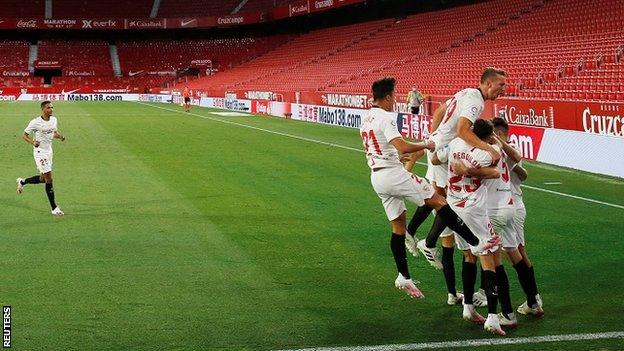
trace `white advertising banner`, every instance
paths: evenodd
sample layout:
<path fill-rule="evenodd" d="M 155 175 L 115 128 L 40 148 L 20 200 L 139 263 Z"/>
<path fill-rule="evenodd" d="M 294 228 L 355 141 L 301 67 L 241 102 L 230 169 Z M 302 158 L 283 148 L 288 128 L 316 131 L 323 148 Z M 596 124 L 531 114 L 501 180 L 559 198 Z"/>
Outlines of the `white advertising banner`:
<path fill-rule="evenodd" d="M 102 93 L 80 94 L 20 94 L 18 101 L 43 101 L 47 100 L 52 101 L 59 101 L 82 102 L 88 101 L 91 102 L 109 102 L 132 101 L 139 101 L 139 94 L 116 94 Z"/>
<path fill-rule="evenodd" d="M 617 162 L 619 155 L 624 155 L 624 141 L 621 137 L 595 134 L 573 131 L 557 129 L 545 129 L 538 156 L 536 161 L 572 168 L 589 172 L 624 178 L 624 162 Z"/>
<path fill-rule="evenodd" d="M 362 121 L 368 110 L 338 107 L 300 104 L 292 104 L 292 119 L 324 124 L 355 128 L 360 128 Z"/>

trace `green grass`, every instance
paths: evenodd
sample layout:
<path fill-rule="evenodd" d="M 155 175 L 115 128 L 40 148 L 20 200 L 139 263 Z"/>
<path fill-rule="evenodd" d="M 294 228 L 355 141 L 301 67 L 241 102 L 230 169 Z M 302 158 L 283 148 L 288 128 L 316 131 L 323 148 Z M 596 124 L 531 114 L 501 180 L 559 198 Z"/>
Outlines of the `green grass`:
<path fill-rule="evenodd" d="M 492 337 L 461 319 L 461 307 L 447 307 L 443 276 L 420 259 L 410 259 L 410 269 L 427 297 L 424 301 L 411 300 L 392 287 L 396 272 L 389 248 L 389 227 L 381 205 L 370 185 L 369 172 L 361 153 L 133 103 L 55 103 L 60 129 L 68 138 L 64 143 L 55 140 L 54 172 L 56 199 L 67 215 L 63 218 L 51 217 L 43 186 L 27 186 L 23 195 L 15 195 L 14 178 L 36 175 L 31 148 L 20 139 L 22 129 L 40 112 L 36 103 L 1 103 L 0 108 L 0 160 L 3 168 L 0 186 L 0 304 L 13 306 L 13 349 L 18 350 L 243 350 L 429 342 Z M 547 314 L 542 320 L 520 317 L 520 327 L 508 334 L 515 337 L 624 330 L 624 281 L 620 278 L 624 267 L 623 210 L 525 188 L 527 240 Z M 624 206 L 624 181 L 529 163 L 527 184 Z M 284 133 L 306 137 L 360 149 L 361 143 L 356 131 L 266 117 L 218 117 L 206 109 L 194 108 L 193 113 Z M 620 349 L 621 339 L 504 347 L 510 350 Z M 513 271 L 509 268 L 514 306 L 524 301 Z M 415 171 L 424 175 L 424 167 L 419 165 Z M 543 185 L 554 180 L 562 185 Z"/>

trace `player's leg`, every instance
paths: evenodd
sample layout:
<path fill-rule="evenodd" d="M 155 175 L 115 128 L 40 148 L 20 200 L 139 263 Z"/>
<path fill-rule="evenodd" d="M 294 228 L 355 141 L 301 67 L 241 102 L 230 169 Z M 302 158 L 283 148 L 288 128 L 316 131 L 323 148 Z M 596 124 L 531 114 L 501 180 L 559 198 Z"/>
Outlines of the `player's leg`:
<path fill-rule="evenodd" d="M 48 171 L 50 172 L 47 172 L 42 175 L 45 185 L 45 191 L 49 201 L 52 210 L 56 209 L 57 207 L 55 200 L 53 185 L 52 171 Z"/>
<path fill-rule="evenodd" d="M 523 259 L 517 263 L 517 267 L 518 274 L 520 277 L 521 271 L 525 278 L 527 286 L 526 290 L 527 300 L 518 307 L 517 311 L 522 314 L 530 314 L 539 317 L 543 316 L 544 313 L 542 300 L 538 290 L 533 266 L 528 258 L 524 245 L 519 245 L 518 250 L 519 256 Z M 517 268 L 515 264 L 513 268 Z"/>
<path fill-rule="evenodd" d="M 494 253 L 490 253 L 480 256 L 480 261 L 483 268 L 484 281 L 485 285 L 485 291 L 488 303 L 488 316 L 484 324 L 484 329 L 498 335 L 506 335 L 506 333 L 502 330 L 497 313 L 498 299 L 498 283 L 496 269 L 498 263 Z"/>
<path fill-rule="evenodd" d="M 514 250 L 518 244 L 513 225 L 513 208 L 489 208 L 488 215 L 490 219 L 490 223 L 488 223 L 488 228 L 491 232 L 500 234 L 502 238 L 502 245 L 505 250 Z M 498 286 L 498 294 L 502 312 L 499 316 L 500 325 L 515 327 L 517 323 L 511 303 L 509 288 L 509 280 L 505 269 L 501 262 L 498 254 L 494 256 L 497 261 L 496 271 Z"/>
<path fill-rule="evenodd" d="M 487 307 L 487 298 L 485 292 L 485 287 L 484 276 L 482 267 L 480 267 L 480 276 L 479 283 L 480 281 L 479 289 L 474 293 L 473 298 L 473 302 L 476 307 Z"/>
<path fill-rule="evenodd" d="M 27 178 L 18 178 L 16 179 L 17 187 L 17 193 L 20 194 L 22 193 L 25 185 L 28 184 L 39 184 L 43 182 L 41 175 L 37 175 Z"/>
<path fill-rule="evenodd" d="M 390 243 L 390 247 L 397 267 L 398 275 L 395 281 L 395 286 L 405 291 L 410 297 L 417 298 L 424 297 L 418 289 L 412 281 L 408 268 L 405 243 L 406 221 L 406 208 L 403 194 L 408 194 L 411 196 L 410 200 L 414 201 L 417 205 L 422 204 L 422 198 L 419 197 L 419 189 L 416 182 L 421 180 L 402 168 L 397 170 L 389 169 L 371 173 L 371 182 L 381 201 L 387 217 L 391 224 L 392 231 Z"/>
<path fill-rule="evenodd" d="M 442 260 L 443 272 L 447 289 L 448 295 L 447 303 L 450 305 L 460 304 L 463 299 L 463 295 L 457 292 L 456 287 L 454 260 L 454 248 L 455 244 L 453 232 L 449 230 L 447 235 L 441 236 L 442 246 Z"/>
<path fill-rule="evenodd" d="M 484 251 L 500 244 L 500 238 L 498 235 L 494 235 L 486 240 L 485 242 L 481 242 L 459 216 L 453 211 L 444 198 L 439 195 L 434 193 L 431 197 L 425 200 L 425 204 L 435 209 L 447 226 L 465 240 L 465 241 L 472 246 L 479 246 L 478 251 Z"/>
<path fill-rule="evenodd" d="M 17 188 L 17 194 L 21 194 L 25 185 L 30 184 L 39 184 L 44 182 L 43 177 L 43 173 L 48 170 L 46 166 L 48 161 L 46 157 L 35 156 L 34 159 L 36 166 L 40 173 L 31 177 L 27 178 L 16 178 Z"/>
<path fill-rule="evenodd" d="M 390 246 L 397 269 L 398 273 L 399 273 L 395 282 L 395 286 L 405 291 L 411 298 L 420 298 L 424 297 L 420 290 L 416 287 L 411 278 L 408 267 L 405 243 L 405 224 L 406 220 L 405 211 L 399 216 L 391 221 L 392 232 Z"/>
<path fill-rule="evenodd" d="M 422 224 L 433 210 L 433 208 L 425 205 L 420 205 L 417 209 L 410 221 L 408 227 L 408 231 L 411 235 L 415 236 L 417 230 Z M 434 190 L 437 192 L 436 182 L 438 182 L 438 178 L 442 178 L 441 171 L 439 166 L 436 166 L 431 163 L 432 153 L 428 150 L 426 151 L 427 161 L 428 165 L 426 175 L 425 177 L 430 184 L 434 186 Z M 445 184 L 445 178 L 439 183 L 440 184 Z"/>
<path fill-rule="evenodd" d="M 477 262 L 477 257 L 470 252 L 468 244 L 460 238 L 457 238 L 457 242 L 458 248 L 463 248 L 462 279 L 462 284 L 464 291 L 463 311 L 462 316 L 465 320 L 478 324 L 482 324 L 485 322 L 485 318 L 476 312 L 473 302 L 473 296 L 477 270 L 476 264 Z"/>
<path fill-rule="evenodd" d="M 52 170 L 48 171 L 50 172 L 43 173 L 42 177 L 45 184 L 45 191 L 50 204 L 52 210 L 52 214 L 56 216 L 60 216 L 64 215 L 63 211 L 58 207 L 55 201 L 55 194 L 53 184 Z"/>

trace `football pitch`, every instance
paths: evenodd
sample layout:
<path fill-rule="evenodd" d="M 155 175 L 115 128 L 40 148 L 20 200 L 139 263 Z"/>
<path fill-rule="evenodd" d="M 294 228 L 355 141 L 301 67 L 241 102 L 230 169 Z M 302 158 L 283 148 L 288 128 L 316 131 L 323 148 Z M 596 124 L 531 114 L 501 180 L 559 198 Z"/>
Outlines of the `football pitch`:
<path fill-rule="evenodd" d="M 359 346 L 380 346 L 379 350 L 441 349 L 474 350 L 466 340 L 495 338 L 480 327 L 461 320 L 461 306 L 447 306 L 443 274 L 430 267 L 422 257 L 409 257 L 410 268 L 426 298 L 414 301 L 393 287 L 396 271 L 389 247 L 390 226 L 371 185 L 358 131 L 263 116 L 224 117 L 214 114 L 215 110 L 195 107 L 189 115 L 180 106 L 163 104 L 55 102 L 55 113 L 66 142 L 54 141 L 54 183 L 57 202 L 66 214 L 63 218 L 52 217 L 43 186 L 27 185 L 22 195 L 15 193 L 15 178 L 36 175 L 31 147 L 21 140 L 22 130 L 40 111 L 38 103 L 0 103 L 2 181 L 0 185 L 0 304 L 12 306 L 11 322 L 12 348 L 16 350 L 262 350 L 316 348 L 347 351 Z M 529 177 L 523 192 L 527 209 L 526 236 L 546 314 L 539 320 L 519 315 L 519 329 L 507 329 L 507 339 L 518 340 L 510 345 L 479 346 L 485 350 L 621 350 L 624 343 L 624 180 L 527 162 Z M 514 269 L 507 265 L 514 307 L 524 301 Z M 538 343 L 536 337 L 590 333 L 601 336 L 592 341 L 577 337 Z M 461 254 L 456 251 L 456 276 L 461 287 Z M 416 173 L 424 176 L 425 167 L 417 164 Z M 431 226 L 430 217 L 418 236 Z M 614 155 L 613 162 L 621 162 L 621 155 Z"/>

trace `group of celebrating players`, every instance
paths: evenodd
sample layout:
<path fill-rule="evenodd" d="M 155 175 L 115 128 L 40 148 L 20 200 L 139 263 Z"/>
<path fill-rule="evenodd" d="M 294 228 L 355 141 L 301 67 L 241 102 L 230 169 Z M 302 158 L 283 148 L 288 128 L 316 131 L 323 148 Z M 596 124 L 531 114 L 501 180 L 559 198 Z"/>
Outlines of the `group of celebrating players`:
<path fill-rule="evenodd" d="M 419 143 L 407 142 L 397 129 L 396 115 L 392 113 L 395 102 L 395 79 L 390 77 L 377 80 L 372 85 L 373 105 L 360 130 L 371 175 L 371 182 L 383 205 L 392 228 L 390 245 L 398 272 L 395 285 L 413 298 L 424 297 L 412 280 L 408 269 L 406 247 L 415 257 L 420 251 L 431 265 L 443 271 L 448 291 L 448 304 L 463 303 L 463 318 L 474 323 L 483 324 L 484 329 L 498 335 L 506 335 L 502 327 L 517 327 L 517 320 L 511 302 L 508 277 L 502 262 L 502 252 L 508 257 L 516 272 L 526 299 L 516 310 L 521 314 L 540 317 L 544 314 L 532 264 L 525 250 L 524 230 L 525 210 L 520 185 L 527 177 L 520 154 L 508 141 L 508 124 L 503 118 L 495 118 L 490 121 L 480 118 L 486 100 L 493 100 L 505 92 L 506 72 L 495 68 L 485 68 L 478 87 L 461 90 L 434 112 L 432 124 L 432 132 L 426 141 Z M 456 291 L 453 255 L 455 246 L 463 252 L 462 279 L 463 294 Z M 428 163 L 426 180 L 410 172 L 414 162 L 426 152 Z M 416 239 L 416 231 L 434 210 L 436 216 L 425 240 Z M 419 206 L 410 221 L 406 221 L 405 199 Z M 480 288 L 476 292 L 477 268 L 477 260 L 481 266 Z M 475 307 L 487 306 L 488 312 L 487 319 L 480 315 Z M 436 244 L 440 237 L 442 242 L 441 259 Z M 499 302 L 502 310 L 498 314 Z"/>

